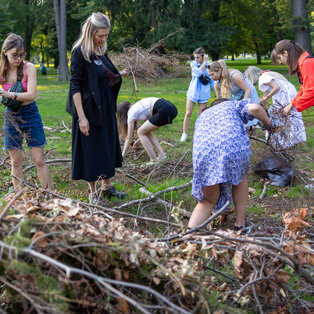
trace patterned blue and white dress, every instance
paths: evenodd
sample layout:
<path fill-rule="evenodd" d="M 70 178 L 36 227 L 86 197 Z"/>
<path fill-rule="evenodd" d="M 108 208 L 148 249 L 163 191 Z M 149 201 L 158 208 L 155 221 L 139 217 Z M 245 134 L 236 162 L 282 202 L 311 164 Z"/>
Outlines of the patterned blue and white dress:
<path fill-rule="evenodd" d="M 203 74 L 210 78 L 207 72 L 206 68 L 205 66 L 203 70 L 200 68 L 201 64 L 195 61 L 193 61 L 190 63 L 192 79 L 189 86 L 187 93 L 187 98 L 188 98 L 195 103 L 201 103 L 199 104 L 207 103 L 211 96 L 211 87 L 214 91 L 214 82 L 212 79 L 211 82 L 206 85 L 204 85 L 200 82 L 199 77 Z M 206 66 L 210 64 L 207 60 L 206 65 Z"/>
<path fill-rule="evenodd" d="M 213 210 L 218 210 L 229 200 L 231 205 L 231 185 L 237 185 L 241 183 L 245 177 L 249 169 L 251 152 L 250 147 L 250 142 L 244 124 L 255 118 L 248 113 L 248 105 L 251 99 L 246 99 L 239 101 L 226 101 L 208 109 L 201 114 L 196 121 L 193 142 L 193 175 L 192 196 L 201 201 L 204 196 L 202 191 L 202 187 L 220 184 L 220 199 Z"/>

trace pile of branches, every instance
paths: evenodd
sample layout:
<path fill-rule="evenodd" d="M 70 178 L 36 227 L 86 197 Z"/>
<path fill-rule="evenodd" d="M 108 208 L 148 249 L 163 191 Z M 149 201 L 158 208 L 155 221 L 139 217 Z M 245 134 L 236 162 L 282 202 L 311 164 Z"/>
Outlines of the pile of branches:
<path fill-rule="evenodd" d="M 54 196 L 54 194 L 38 191 L 26 191 L 7 197 L 7 204 L 0 213 L 0 248 L 2 265 L 0 269 L 0 302 L 2 309 L 9 312 L 13 311 L 45 313 L 94 312 L 127 313 L 138 310 L 144 313 L 190 313 L 196 309 L 200 312 L 210 313 L 218 310 L 241 313 L 240 307 L 257 308 L 262 312 L 265 305 L 274 311 L 287 312 L 287 301 L 297 300 L 293 303 L 305 312 L 313 310 L 313 305 L 303 300 L 287 284 L 292 274 L 299 275 L 305 285 L 313 286 L 313 279 L 308 269 L 314 262 L 314 253 L 307 235 L 300 233 L 301 227 L 310 227 L 306 221 L 307 209 L 296 210 L 285 215 L 284 220 L 285 228 L 280 236 L 247 237 L 241 236 L 232 231 L 211 231 L 201 228 L 196 235 L 191 236 L 191 231 L 175 234 L 162 239 L 146 236 L 139 231 L 132 230 L 129 225 L 133 220 L 113 216 L 114 209 L 104 208 Z M 225 273 L 226 264 L 234 268 L 235 277 Z"/>
<path fill-rule="evenodd" d="M 178 53 L 163 55 L 155 52 L 155 47 L 145 49 L 135 46 L 129 46 L 124 48 L 122 53 L 112 55 L 110 57 L 117 68 L 122 69 L 126 68 L 133 78 L 134 87 L 137 92 L 137 80 L 148 84 L 164 78 L 175 78 L 189 73 L 191 71 L 181 62 L 187 60 L 191 57 L 188 55 Z"/>

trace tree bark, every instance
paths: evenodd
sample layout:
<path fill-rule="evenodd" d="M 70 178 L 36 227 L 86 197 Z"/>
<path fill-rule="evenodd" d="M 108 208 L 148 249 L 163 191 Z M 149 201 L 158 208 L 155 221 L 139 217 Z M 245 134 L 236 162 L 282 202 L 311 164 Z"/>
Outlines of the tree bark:
<path fill-rule="evenodd" d="M 66 43 L 66 1 L 64 0 L 54 0 L 53 4 L 54 4 L 55 17 L 57 34 L 58 45 L 59 55 L 59 76 L 58 81 L 68 81 L 69 79 L 69 75 L 67 58 Z"/>
<path fill-rule="evenodd" d="M 307 1 L 305 0 L 291 0 L 292 2 L 292 18 L 294 26 L 294 31 L 295 41 L 299 43 L 302 47 L 310 53 L 312 53 L 311 40 L 310 28 L 307 11 L 307 5 L 306 7 Z"/>
<path fill-rule="evenodd" d="M 30 61 L 31 38 L 32 40 L 32 24 L 30 20 L 31 19 L 30 16 L 28 9 L 29 4 L 29 0 L 25 0 L 24 3 L 26 9 L 25 16 L 25 29 L 24 33 L 25 49 L 25 59 Z"/>

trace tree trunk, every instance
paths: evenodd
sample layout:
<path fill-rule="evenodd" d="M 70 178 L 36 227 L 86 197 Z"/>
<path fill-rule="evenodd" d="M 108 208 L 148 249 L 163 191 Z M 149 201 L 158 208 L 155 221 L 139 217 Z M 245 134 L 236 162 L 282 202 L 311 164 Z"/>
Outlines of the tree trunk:
<path fill-rule="evenodd" d="M 219 60 L 219 53 L 218 52 L 214 52 L 210 55 L 212 56 L 212 60 L 215 61 Z"/>
<path fill-rule="evenodd" d="M 58 80 L 61 81 L 68 81 L 69 77 L 66 47 L 66 1 L 64 0 L 54 0 L 54 6 L 56 26 L 58 43 L 59 57 L 59 76 Z"/>
<path fill-rule="evenodd" d="M 25 58 L 26 60 L 30 60 L 31 39 L 32 37 L 32 30 L 29 13 L 27 9 L 29 5 L 29 0 L 25 0 L 24 2 L 26 10 L 25 15 L 25 30 L 24 34 L 25 48 Z"/>
<path fill-rule="evenodd" d="M 280 21 L 278 12 L 276 6 L 276 0 L 271 0 L 272 6 L 273 8 L 273 12 L 275 20 L 275 24 L 277 28 L 277 37 L 278 41 L 281 41 L 283 39 L 282 32 L 280 28 L 281 24 L 280 26 Z"/>
<path fill-rule="evenodd" d="M 306 0 L 292 0 L 292 19 L 294 26 L 294 31 L 295 41 L 299 43 L 302 47 L 310 53 L 312 53 L 311 40 L 310 27 L 308 19 L 307 8 L 306 6 L 307 2 Z"/>

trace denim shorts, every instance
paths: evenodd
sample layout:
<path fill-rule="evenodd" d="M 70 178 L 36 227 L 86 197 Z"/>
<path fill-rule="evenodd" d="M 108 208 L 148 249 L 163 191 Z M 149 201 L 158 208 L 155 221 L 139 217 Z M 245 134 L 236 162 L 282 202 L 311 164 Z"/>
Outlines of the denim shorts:
<path fill-rule="evenodd" d="M 29 148 L 38 147 L 42 147 L 47 144 L 45 138 L 42 120 L 40 115 L 35 101 L 22 107 L 16 112 L 8 108 L 5 109 L 4 134 L 4 144 L 3 149 L 22 149 L 23 138 L 25 137 L 25 139 Z"/>

